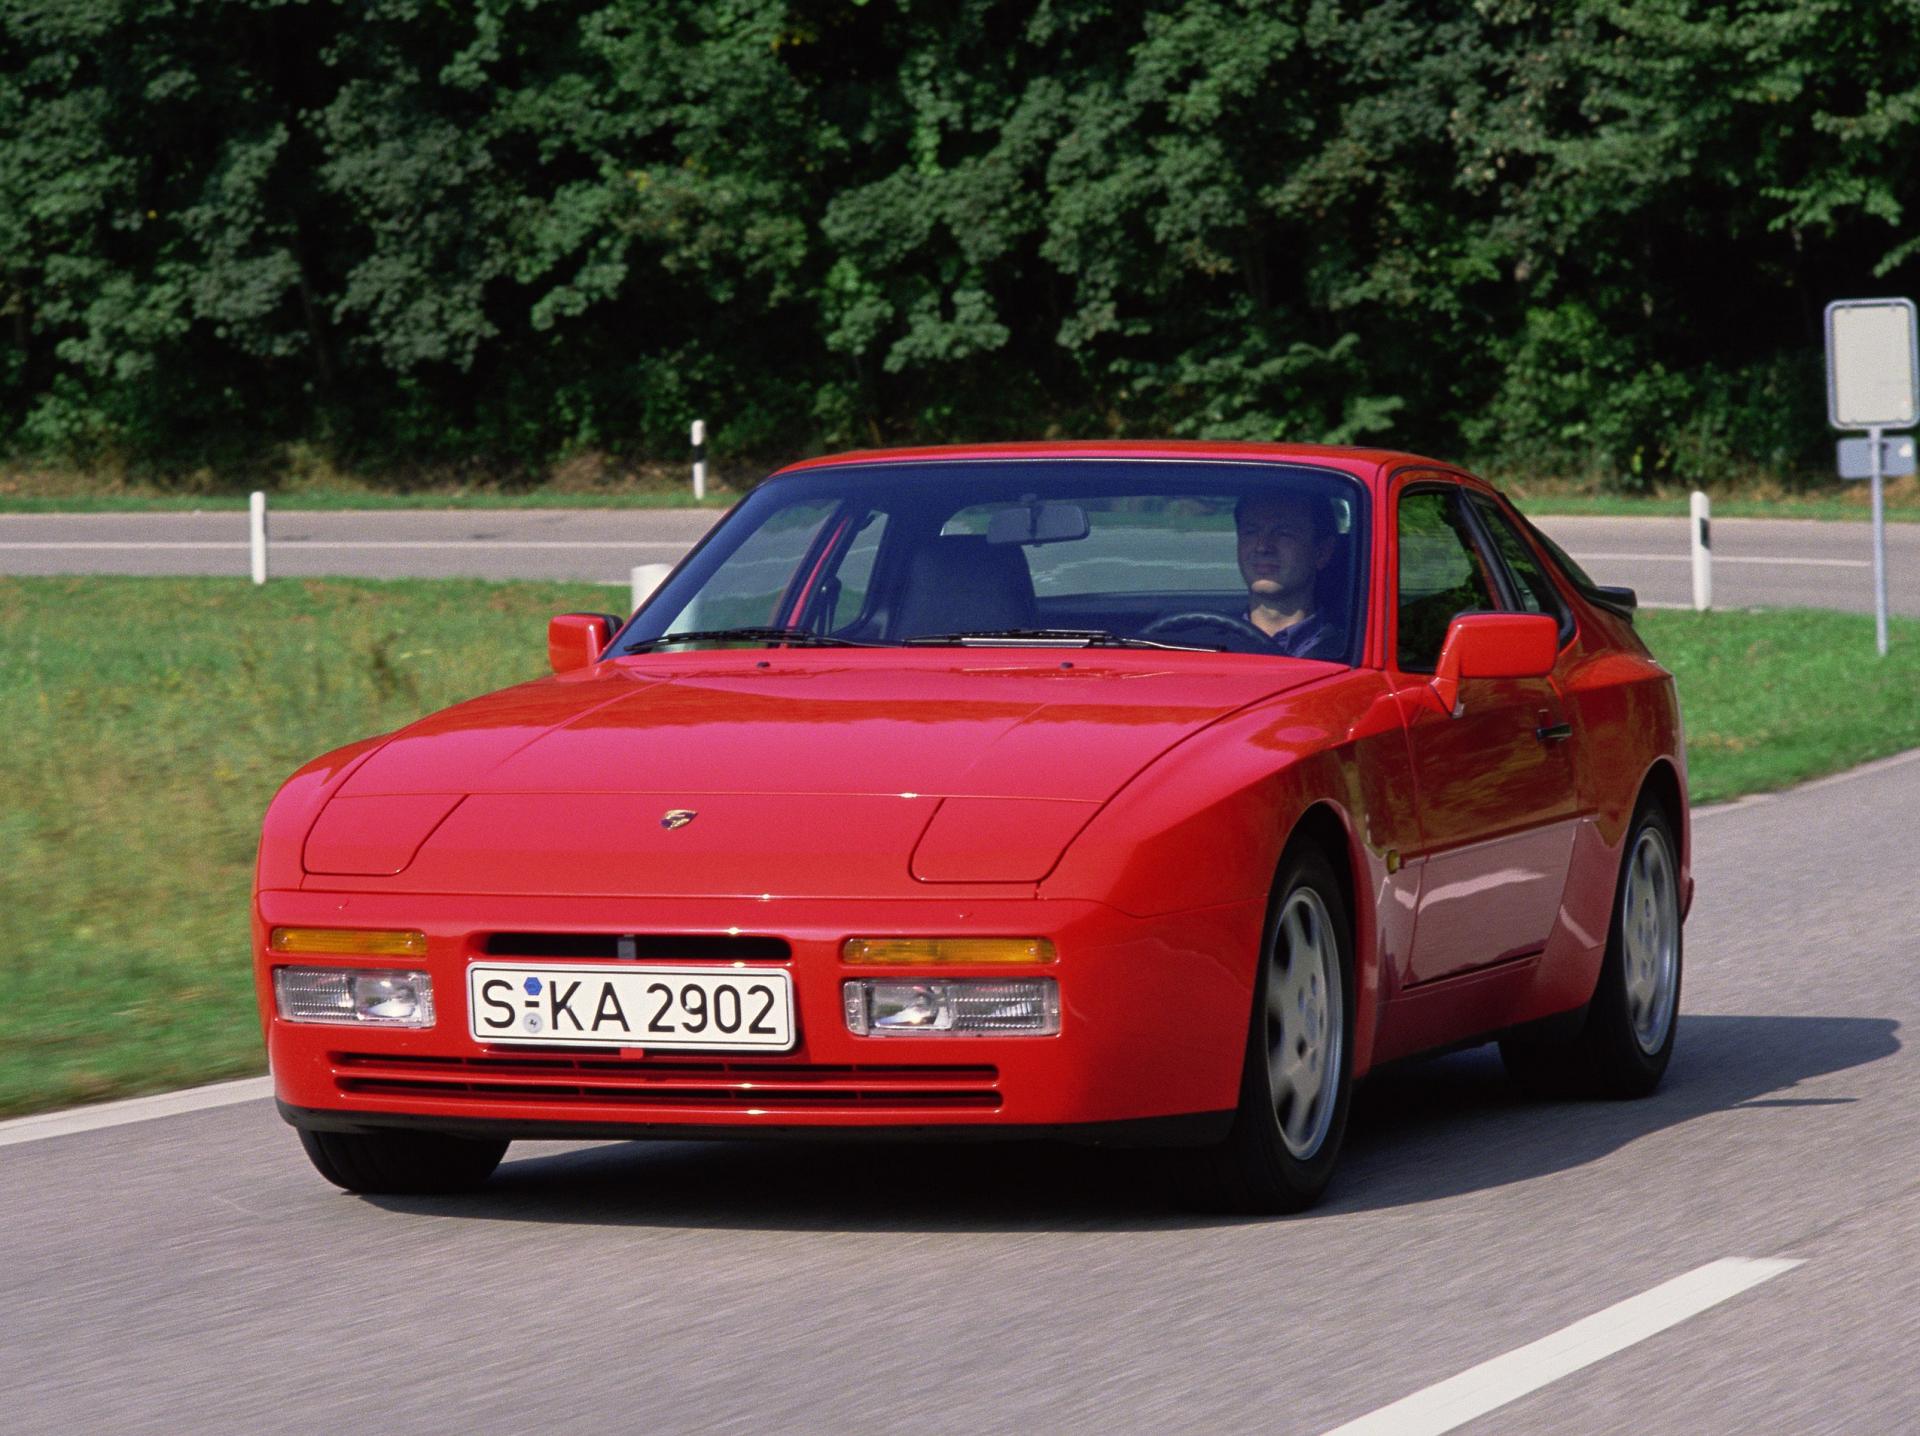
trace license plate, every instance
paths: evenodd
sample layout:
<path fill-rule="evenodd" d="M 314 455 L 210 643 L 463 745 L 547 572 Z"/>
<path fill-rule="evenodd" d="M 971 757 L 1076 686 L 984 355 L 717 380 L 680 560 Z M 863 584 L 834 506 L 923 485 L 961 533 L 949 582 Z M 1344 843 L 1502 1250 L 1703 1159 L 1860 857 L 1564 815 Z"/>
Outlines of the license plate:
<path fill-rule="evenodd" d="M 730 1051 L 786 1051 L 795 1044 L 791 978 L 785 970 L 646 965 L 532 964 L 475 963 L 469 970 L 470 1035 L 488 1044 L 553 1044 Z"/>

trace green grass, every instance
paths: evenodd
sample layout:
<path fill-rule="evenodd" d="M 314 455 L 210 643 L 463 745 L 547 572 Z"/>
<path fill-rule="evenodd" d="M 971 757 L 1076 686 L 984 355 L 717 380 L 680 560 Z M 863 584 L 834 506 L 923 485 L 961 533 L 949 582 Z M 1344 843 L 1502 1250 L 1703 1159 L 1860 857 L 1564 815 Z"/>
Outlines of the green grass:
<path fill-rule="evenodd" d="M 111 578 L 0 579 L 0 975 L 0 1116 L 260 1071 L 263 1063 L 251 994 L 246 912 L 259 815 L 280 780 L 318 753 L 446 704 L 544 671 L 544 620 L 555 611 L 605 607 L 599 585 L 281 580 L 257 590 L 242 580 Z M 1697 802 L 1785 784 L 1920 743 L 1920 622 L 1897 622 L 1891 659 L 1873 657 L 1871 620 L 1839 614 L 1643 614 L 1642 632 L 1680 678 Z"/>
<path fill-rule="evenodd" d="M 1519 506 L 1532 517 L 1566 515 L 1642 518 L 1647 517 L 1685 517 L 1690 513 L 1687 494 L 1641 498 L 1608 495 L 1550 494 L 1518 499 Z M 1710 508 L 1713 518 L 1788 518 L 1867 523 L 1872 516 L 1867 502 L 1836 497 L 1795 497 L 1770 499 L 1713 498 Z M 1885 515 L 1889 522 L 1920 522 L 1920 507 L 1910 503 L 1888 502 Z"/>
<path fill-rule="evenodd" d="M 1692 800 L 1701 804 L 1779 788 L 1920 745 L 1920 620 L 1894 619 L 1890 625 L 1890 653 L 1884 660 L 1875 654 L 1872 617 L 1819 611 L 1642 612 L 1636 624 L 1658 659 L 1675 673 L 1685 721 Z"/>
<path fill-rule="evenodd" d="M 591 585 L 500 585 L 453 581 L 277 582 L 257 591 L 242 579 L 0 578 L 0 964 L 7 999 L 0 1003 L 0 1115 L 261 1070 L 263 1059 L 247 991 L 247 901 L 260 815 L 279 782 L 308 759 L 354 738 L 394 728 L 423 712 L 545 671 L 545 620 L 555 611 L 605 608 L 605 590 Z"/>

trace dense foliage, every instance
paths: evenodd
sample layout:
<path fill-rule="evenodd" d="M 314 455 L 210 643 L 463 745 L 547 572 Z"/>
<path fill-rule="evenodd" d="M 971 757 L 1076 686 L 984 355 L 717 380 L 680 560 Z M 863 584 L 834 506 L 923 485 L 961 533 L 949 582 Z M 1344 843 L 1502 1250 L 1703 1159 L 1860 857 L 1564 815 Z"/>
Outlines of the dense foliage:
<path fill-rule="evenodd" d="M 303 450 L 364 469 L 429 464 L 527 472 L 576 450 L 679 456 L 690 417 L 707 417 L 721 451 L 771 456 L 871 440 L 1088 434 L 1371 439 L 1638 484 L 1816 463 L 1822 446 L 1820 310 L 1828 298 L 1912 289 L 1920 242 L 1904 230 L 1920 160 L 1920 6 L 1835 0 L 943 0 L 0 0 L 0 451 L 86 463 L 115 455 L 161 472 Z"/>

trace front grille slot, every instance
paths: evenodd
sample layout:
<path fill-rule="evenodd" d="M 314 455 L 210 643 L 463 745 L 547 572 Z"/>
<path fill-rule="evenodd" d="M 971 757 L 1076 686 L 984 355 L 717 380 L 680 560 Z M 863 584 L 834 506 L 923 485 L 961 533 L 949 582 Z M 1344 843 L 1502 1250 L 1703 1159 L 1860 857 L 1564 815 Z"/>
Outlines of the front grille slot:
<path fill-rule="evenodd" d="M 898 1108 L 999 1108 L 998 1069 L 991 1065 L 914 1066 L 879 1064 L 803 1064 L 764 1061 L 619 1059 L 559 1056 L 463 1058 L 342 1053 L 334 1055 L 336 1085 L 342 1094 L 447 1099 L 507 1104 L 587 1104 L 658 1108 L 664 1107 L 753 1108 L 766 1111 Z"/>
<path fill-rule="evenodd" d="M 722 934 L 632 934 L 548 932 L 501 932 L 488 935 L 482 947 L 487 955 L 556 958 L 628 958 L 645 961 L 786 961 L 791 959 L 791 946 L 784 938 Z"/>

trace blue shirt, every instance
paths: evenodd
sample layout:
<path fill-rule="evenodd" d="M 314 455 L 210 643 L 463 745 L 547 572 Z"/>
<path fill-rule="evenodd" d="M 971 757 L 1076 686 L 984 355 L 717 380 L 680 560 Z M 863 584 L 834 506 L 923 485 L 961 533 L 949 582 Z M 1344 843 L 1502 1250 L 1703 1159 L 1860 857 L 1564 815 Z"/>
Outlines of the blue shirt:
<path fill-rule="evenodd" d="M 1334 648 L 1340 636 L 1320 613 L 1316 613 L 1268 637 L 1268 651 L 1290 656 L 1338 659 L 1338 654 L 1327 651 Z"/>

